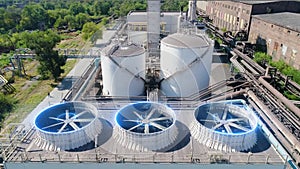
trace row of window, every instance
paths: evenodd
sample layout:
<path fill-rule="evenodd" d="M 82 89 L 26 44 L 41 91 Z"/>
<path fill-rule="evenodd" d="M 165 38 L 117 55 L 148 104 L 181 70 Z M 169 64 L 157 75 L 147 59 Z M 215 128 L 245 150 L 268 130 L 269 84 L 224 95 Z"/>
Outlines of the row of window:
<path fill-rule="evenodd" d="M 212 2 L 213 5 L 219 7 L 217 8 L 221 7 L 231 10 L 237 11 L 238 12 L 242 11 L 242 13 L 250 14 L 250 10 L 241 8 L 233 5 L 232 6 L 224 3 L 222 2 Z"/>
<path fill-rule="evenodd" d="M 216 10 L 214 13 L 217 14 L 214 16 L 219 19 L 231 24 L 232 25 L 239 25 L 240 28 L 238 29 L 243 29 L 247 28 L 248 24 L 248 20 L 240 19 L 240 17 L 239 17 L 225 13 L 221 11 Z"/>

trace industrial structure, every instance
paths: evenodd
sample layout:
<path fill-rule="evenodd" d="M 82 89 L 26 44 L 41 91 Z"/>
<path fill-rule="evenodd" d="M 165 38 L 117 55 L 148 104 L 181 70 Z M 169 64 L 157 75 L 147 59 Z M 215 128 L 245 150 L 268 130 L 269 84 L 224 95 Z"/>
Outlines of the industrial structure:
<path fill-rule="evenodd" d="M 214 26 L 226 33 L 230 31 L 232 36 L 236 36 L 239 32 L 243 32 L 246 36 L 245 40 L 253 44 L 256 44 L 260 50 L 267 53 L 272 56 L 273 61 L 277 61 L 282 60 L 289 65 L 299 70 L 299 51 L 299 27 L 298 23 L 299 19 L 300 1 L 295 0 L 281 1 L 283 0 L 269 1 L 245 1 L 241 0 L 235 1 L 204 1 L 197 1 L 199 13 L 205 18 L 208 18 Z"/>
<path fill-rule="evenodd" d="M 187 16 L 180 12 L 175 15 L 160 12 L 161 2 L 156 0 L 148 0 L 148 9 L 147 13 L 129 13 L 128 22 L 122 25 L 109 45 L 102 49 L 100 58 L 96 58 L 87 73 L 63 99 L 61 103 L 50 106 L 39 113 L 34 120 L 33 126 L 28 131 L 23 127 L 17 126 L 9 136 L 8 141 L 2 144 L 2 155 L 5 169 L 34 168 L 39 168 L 43 166 L 47 168 L 111 168 L 120 167 L 125 168 L 140 167 L 186 168 L 222 168 L 226 167 L 245 168 L 296 168 L 300 162 L 299 153 L 300 149 L 299 114 L 299 108 L 279 94 L 269 83 L 271 70 L 266 70 L 259 66 L 237 49 L 231 51 L 233 56 L 230 60 L 240 73 L 230 78 L 217 79 L 217 83 L 212 84 L 211 79 L 212 75 L 214 43 L 203 30 L 199 30 L 193 23 L 196 11 L 196 1 L 192 0 L 188 3 L 190 8 Z M 148 17 L 146 25 L 135 20 L 144 17 Z M 169 16 L 165 23 L 162 22 L 163 15 Z M 226 38 L 221 36 L 217 29 L 213 30 L 226 41 Z M 217 75 L 225 70 L 217 70 Z M 171 27 L 176 24 L 176 31 Z M 281 101 L 279 105 L 275 98 Z M 287 79 L 287 84 L 292 85 Z M 169 30 L 164 32 L 160 30 Z"/>
<path fill-rule="evenodd" d="M 259 46 L 270 55 L 271 55 L 273 60 L 276 61 L 282 60 L 286 63 L 290 65 L 299 70 L 300 68 L 300 59 L 299 55 L 300 49 L 300 27 L 298 23 L 300 19 L 300 14 L 298 13 L 282 12 L 284 13 L 265 14 L 252 16 L 252 21 L 249 34 L 249 40 L 250 42 Z"/>

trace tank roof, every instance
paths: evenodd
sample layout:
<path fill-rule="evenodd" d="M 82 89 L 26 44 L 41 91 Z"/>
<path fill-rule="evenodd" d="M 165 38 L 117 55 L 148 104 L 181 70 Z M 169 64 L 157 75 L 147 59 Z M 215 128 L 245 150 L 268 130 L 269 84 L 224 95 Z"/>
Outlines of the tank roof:
<path fill-rule="evenodd" d="M 188 34 L 176 33 L 171 35 L 161 40 L 162 43 L 167 44 L 171 46 L 182 48 L 189 48 L 204 47 L 208 47 L 209 45 L 208 41 L 204 38 L 204 37 L 191 34 Z"/>
<path fill-rule="evenodd" d="M 110 45 L 103 49 L 103 52 L 105 56 L 120 57 L 129 57 L 139 55 L 144 53 L 145 51 L 146 50 L 142 47 L 138 45 L 133 43 L 134 44 L 130 44 L 124 45 L 116 44 Z"/>

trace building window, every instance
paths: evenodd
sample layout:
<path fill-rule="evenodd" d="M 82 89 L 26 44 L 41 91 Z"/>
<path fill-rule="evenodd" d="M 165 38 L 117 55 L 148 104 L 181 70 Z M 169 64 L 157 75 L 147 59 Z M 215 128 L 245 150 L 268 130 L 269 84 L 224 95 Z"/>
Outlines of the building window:
<path fill-rule="evenodd" d="M 288 46 L 286 46 L 282 44 L 281 43 L 282 51 L 282 55 L 285 56 L 286 55 L 287 47 Z"/>
<path fill-rule="evenodd" d="M 297 52 L 298 51 L 293 49 L 291 52 L 291 56 L 289 62 L 290 65 L 293 66 L 295 62 L 297 53 Z"/>
<path fill-rule="evenodd" d="M 267 44 L 267 46 L 271 46 L 272 40 L 273 39 L 268 39 Z"/>

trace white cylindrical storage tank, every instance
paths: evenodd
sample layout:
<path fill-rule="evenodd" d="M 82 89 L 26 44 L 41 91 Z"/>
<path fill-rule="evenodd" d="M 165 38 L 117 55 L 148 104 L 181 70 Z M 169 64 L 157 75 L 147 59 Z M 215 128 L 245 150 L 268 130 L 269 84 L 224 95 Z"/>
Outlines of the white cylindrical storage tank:
<path fill-rule="evenodd" d="M 165 94 L 166 96 L 173 97 L 187 97 L 195 93 L 204 88 L 208 87 L 209 83 L 209 79 L 211 68 L 213 48 L 213 42 L 209 40 L 205 37 L 196 35 L 188 34 L 175 33 L 161 40 L 161 58 L 160 62 L 161 66 L 161 78 L 164 79 L 161 84 L 161 89 Z"/>
<path fill-rule="evenodd" d="M 145 49 L 139 45 L 133 44 L 121 45 L 123 46 L 114 44 L 107 47 L 103 49 L 101 61 L 103 82 L 103 95 L 114 96 L 135 96 L 142 95 L 144 91 L 145 66 Z"/>

